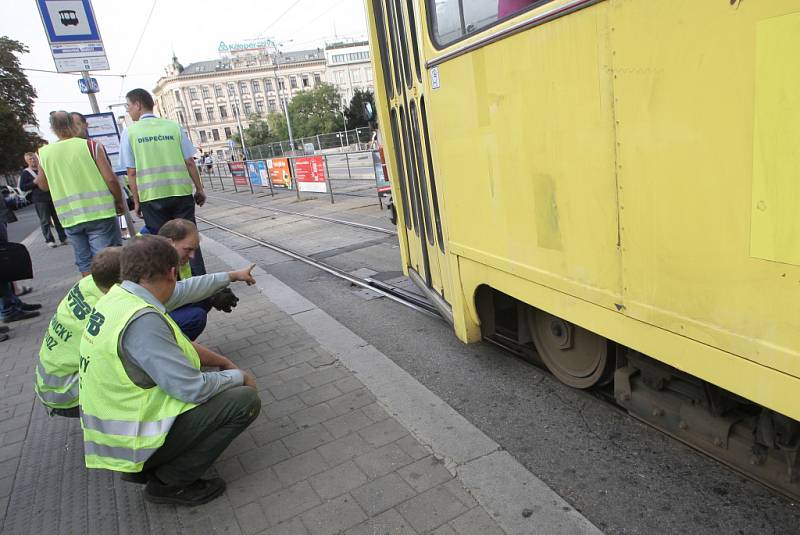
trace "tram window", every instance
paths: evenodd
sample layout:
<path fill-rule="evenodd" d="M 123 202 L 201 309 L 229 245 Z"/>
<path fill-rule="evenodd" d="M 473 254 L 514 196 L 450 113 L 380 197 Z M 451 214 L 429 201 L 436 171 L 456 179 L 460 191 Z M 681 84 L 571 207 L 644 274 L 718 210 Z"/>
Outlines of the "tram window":
<path fill-rule="evenodd" d="M 389 62 L 389 58 L 386 39 L 386 33 L 384 24 L 383 7 L 381 0 L 374 0 L 373 5 L 376 21 L 376 30 L 381 66 L 383 76 L 387 93 L 387 98 L 390 99 L 394 97 L 394 88 L 393 88 Z M 315 78 L 319 75 L 315 74 Z"/>
<path fill-rule="evenodd" d="M 521 12 L 546 3 L 551 0 L 428 0 L 431 17 L 432 39 L 440 47 L 448 45 L 493 25 L 498 22 L 515 15 Z"/>
<path fill-rule="evenodd" d="M 405 28 L 402 4 L 399 0 L 395 0 L 395 15 L 401 52 L 403 60 L 403 64 L 406 84 L 410 89 L 413 83 L 409 58 L 408 51 L 407 37 Z"/>
<path fill-rule="evenodd" d="M 393 146 L 395 154 L 395 160 L 398 171 L 397 181 L 399 186 L 403 205 L 403 211 L 405 224 L 407 229 L 412 229 L 409 212 L 410 208 L 409 198 L 407 192 L 407 179 L 403 164 L 403 159 L 401 155 L 402 148 L 401 148 L 399 131 L 397 113 L 395 109 L 392 109 L 390 117 Z"/>
<path fill-rule="evenodd" d="M 393 67 L 395 78 L 395 85 L 397 93 L 401 93 L 402 89 L 401 58 L 398 43 L 397 30 L 395 21 L 394 12 L 392 5 L 391 0 L 387 0 L 386 7 L 386 11 L 388 26 L 388 30 L 391 44 L 392 60 Z"/>
<path fill-rule="evenodd" d="M 413 0 L 407 0 L 407 15 L 409 20 L 410 36 L 412 47 L 415 71 L 418 81 L 421 82 L 421 70 L 419 50 L 417 39 L 417 24 L 414 15 Z"/>
<path fill-rule="evenodd" d="M 409 194 L 411 198 L 412 218 L 416 235 L 420 237 L 420 226 L 423 224 L 419 196 L 420 196 L 419 185 L 417 178 L 412 144 L 407 117 L 404 109 L 400 106 L 399 110 L 403 144 L 403 151 L 409 185 Z"/>
<path fill-rule="evenodd" d="M 417 174 L 419 187 L 421 191 L 421 199 L 422 207 L 421 214 L 424 219 L 425 229 L 427 238 L 430 244 L 434 245 L 433 225 L 430 214 L 428 189 L 425 167 L 425 162 L 423 158 L 418 114 L 416 104 L 413 99 L 410 103 L 410 112 L 411 130 L 413 138 L 413 144 L 415 159 L 417 166 Z"/>
<path fill-rule="evenodd" d="M 428 166 L 428 173 L 431 189 L 431 194 L 434 213 L 434 219 L 436 230 L 437 239 L 441 252 L 445 252 L 444 240 L 443 235 L 435 176 L 431 152 L 430 138 L 429 136 L 427 115 L 424 97 L 420 97 L 420 107 L 427 162 Z"/>

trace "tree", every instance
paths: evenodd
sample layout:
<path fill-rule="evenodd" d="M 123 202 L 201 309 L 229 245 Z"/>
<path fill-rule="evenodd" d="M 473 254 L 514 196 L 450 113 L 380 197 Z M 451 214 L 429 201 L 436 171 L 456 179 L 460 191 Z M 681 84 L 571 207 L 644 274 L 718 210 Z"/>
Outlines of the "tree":
<path fill-rule="evenodd" d="M 370 103 L 375 110 L 374 97 L 372 91 L 368 90 L 355 89 L 354 94 L 345 112 L 347 120 L 347 128 L 352 129 L 369 126 L 369 121 L 365 115 L 364 108 L 364 103 Z"/>
<path fill-rule="evenodd" d="M 28 49 L 23 43 L 4 36 L 0 38 L 0 173 L 6 173 L 18 170 L 23 164 L 23 156 L 25 152 L 34 151 L 45 142 L 38 135 L 25 132 L 24 125 L 38 126 L 33 108 L 33 102 L 36 96 L 36 92 L 21 68 L 17 54 L 27 53 Z"/>
<path fill-rule="evenodd" d="M 283 115 L 279 113 L 272 113 L 265 119 L 256 115 L 252 116 L 248 128 L 244 129 L 245 140 L 248 147 L 251 147 L 281 141 L 288 139 L 288 132 L 285 119 Z M 238 132 L 230 136 L 237 144 L 241 145 L 241 140 Z"/>
<path fill-rule="evenodd" d="M 341 108 L 341 98 L 336 88 L 329 84 L 321 84 L 312 90 L 299 93 L 295 95 L 289 104 L 289 112 L 292 124 L 293 136 L 297 138 L 313 136 L 317 134 L 331 133 L 343 129 L 343 119 L 340 112 Z"/>

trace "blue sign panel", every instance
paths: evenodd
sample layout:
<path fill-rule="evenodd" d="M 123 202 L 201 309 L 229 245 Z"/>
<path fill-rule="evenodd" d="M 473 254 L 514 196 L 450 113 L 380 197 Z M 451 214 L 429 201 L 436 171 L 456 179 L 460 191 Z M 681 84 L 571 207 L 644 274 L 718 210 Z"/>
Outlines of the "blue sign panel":
<path fill-rule="evenodd" d="M 62 43 L 96 41 L 101 41 L 90 0 L 37 0 L 38 5 L 47 34 L 50 43 Z"/>
<path fill-rule="evenodd" d="M 88 78 L 82 78 L 78 79 L 78 83 L 81 93 L 87 94 L 91 93 L 95 93 L 99 92 L 99 85 L 96 79 L 92 77 Z"/>
<path fill-rule="evenodd" d="M 260 175 L 259 175 L 257 162 L 251 161 L 247 161 L 247 169 L 251 184 L 259 186 L 262 185 Z"/>

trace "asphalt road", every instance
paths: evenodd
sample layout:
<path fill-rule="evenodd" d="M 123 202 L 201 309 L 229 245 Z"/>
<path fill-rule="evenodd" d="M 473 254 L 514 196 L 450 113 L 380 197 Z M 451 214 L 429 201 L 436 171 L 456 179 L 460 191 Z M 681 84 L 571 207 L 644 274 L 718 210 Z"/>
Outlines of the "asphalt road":
<path fill-rule="evenodd" d="M 31 232 L 39 227 L 38 218 L 33 203 L 23 208 L 19 209 L 14 212 L 17 215 L 18 221 L 14 223 L 10 223 L 8 226 L 9 241 L 14 242 L 20 242 L 26 238 Z"/>
<path fill-rule="evenodd" d="M 256 262 L 379 349 L 502 446 L 605 532 L 613 534 L 690 533 L 800 533 L 800 510 L 796 504 L 740 476 L 716 462 L 628 416 L 624 412 L 589 393 L 573 390 L 559 383 L 547 373 L 489 344 L 464 345 L 455 338 L 449 325 L 363 291 L 329 275 L 213 228 L 205 232 Z M 233 210 L 219 202 L 216 209 L 204 209 L 200 216 L 238 226 L 240 231 L 269 240 L 293 243 L 297 248 L 345 270 L 371 269 L 375 278 L 392 279 L 400 270 L 397 245 L 393 237 L 364 239 L 363 246 L 341 246 L 340 242 L 352 232 L 346 227 L 317 224 L 246 208 Z"/>

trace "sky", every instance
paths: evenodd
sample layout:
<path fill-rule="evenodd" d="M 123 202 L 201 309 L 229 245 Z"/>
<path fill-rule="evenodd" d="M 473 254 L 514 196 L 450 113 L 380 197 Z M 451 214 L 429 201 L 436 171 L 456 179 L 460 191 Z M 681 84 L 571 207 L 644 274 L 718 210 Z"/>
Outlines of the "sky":
<path fill-rule="evenodd" d="M 99 82 L 100 92 L 96 94 L 101 111 L 109 111 L 108 105 L 123 103 L 126 91 L 138 87 L 152 89 L 175 53 L 184 66 L 196 61 L 215 59 L 221 56 L 217 50 L 220 42 L 239 42 L 251 39 L 269 37 L 281 44 L 284 51 L 314 48 L 339 38 L 366 38 L 366 21 L 363 0 L 137 0 L 125 2 L 118 0 L 92 0 L 93 7 L 111 70 L 93 72 Z M 54 71 L 55 67 L 36 3 L 32 0 L 19 1 L 1 0 L 2 6 L 0 21 L 0 34 L 23 42 L 31 50 L 20 58 L 23 67 Z M 91 113 L 88 97 L 79 92 L 77 75 L 25 71 L 38 94 L 35 106 L 41 132 L 46 139 L 54 140 L 47 123 L 50 110 L 62 110 Z M 121 113 L 123 108 L 114 108 L 115 114 Z"/>

